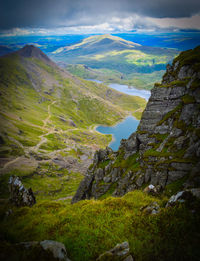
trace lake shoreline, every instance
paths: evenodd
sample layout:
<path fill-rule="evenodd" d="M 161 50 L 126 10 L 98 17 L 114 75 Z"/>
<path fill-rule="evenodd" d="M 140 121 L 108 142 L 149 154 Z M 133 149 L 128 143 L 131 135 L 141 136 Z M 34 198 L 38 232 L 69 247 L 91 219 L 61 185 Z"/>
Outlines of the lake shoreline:
<path fill-rule="evenodd" d="M 129 115 L 112 126 L 102 125 L 95 125 L 93 128 L 93 130 L 103 135 L 112 135 L 112 141 L 107 145 L 115 151 L 119 148 L 121 140 L 122 139 L 127 139 L 132 133 L 136 131 L 139 124 L 139 120 L 137 120 L 134 116 L 129 114 Z M 104 129 L 100 130 L 97 129 L 99 127 Z"/>

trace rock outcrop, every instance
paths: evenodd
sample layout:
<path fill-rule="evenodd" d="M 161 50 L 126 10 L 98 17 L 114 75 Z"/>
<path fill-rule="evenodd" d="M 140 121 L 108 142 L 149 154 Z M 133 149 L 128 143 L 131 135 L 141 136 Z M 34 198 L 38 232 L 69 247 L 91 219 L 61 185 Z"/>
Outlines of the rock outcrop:
<path fill-rule="evenodd" d="M 10 201 L 11 202 L 18 207 L 23 206 L 31 206 L 35 204 L 36 202 L 36 201 L 35 197 L 31 188 L 27 189 L 24 186 L 19 178 L 20 177 L 12 176 L 11 176 L 9 180 Z"/>
<path fill-rule="evenodd" d="M 169 184 L 178 180 L 183 183 L 183 187 L 188 188 L 200 187 L 200 174 L 199 170 L 200 164 L 200 46 L 195 49 L 183 52 L 174 60 L 172 65 L 168 65 L 161 84 L 156 84 L 151 92 L 151 96 L 144 111 L 139 125 L 137 131 L 130 136 L 127 140 L 122 140 L 119 150 L 115 153 L 108 149 L 96 153 L 93 164 L 88 171 L 75 196 L 73 202 L 90 197 L 99 198 L 106 193 L 108 195 L 121 196 L 130 191 L 149 184 L 153 185 L 159 191 L 163 189 Z"/>

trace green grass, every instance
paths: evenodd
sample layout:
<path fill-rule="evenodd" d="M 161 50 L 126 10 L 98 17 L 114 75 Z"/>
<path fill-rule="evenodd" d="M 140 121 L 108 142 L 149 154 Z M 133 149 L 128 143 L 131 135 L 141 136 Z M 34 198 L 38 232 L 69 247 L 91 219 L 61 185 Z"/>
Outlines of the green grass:
<path fill-rule="evenodd" d="M 200 67 L 200 46 L 197 46 L 197 47 L 191 50 L 185 51 L 181 53 L 178 57 L 174 59 L 173 64 L 175 64 L 178 60 L 179 62 L 179 68 L 183 66 L 189 65 L 193 66 L 192 67 L 195 71 L 199 71 Z"/>
<path fill-rule="evenodd" d="M 199 242 L 198 234 L 200 230 L 199 221 L 199 210 L 195 204 L 196 214 L 191 213 L 184 205 L 176 208 L 163 209 L 159 214 L 149 216 L 141 213 L 140 208 L 155 201 L 162 205 L 161 200 L 147 195 L 140 191 L 136 191 L 129 193 L 121 198 L 109 198 L 97 201 L 91 200 L 89 201 L 85 200 L 73 205 L 66 204 L 58 202 L 45 202 L 39 203 L 31 208 L 25 207 L 17 209 L 13 208 L 13 214 L 5 219 L 1 224 L 1 231 L 3 236 L 10 242 L 14 242 L 49 239 L 56 240 L 64 243 L 70 258 L 76 261 L 86 261 L 95 260 L 101 253 L 114 247 L 118 242 L 129 241 L 131 254 L 139 261 L 156 260 L 198 260 L 199 256 L 198 246 Z"/>

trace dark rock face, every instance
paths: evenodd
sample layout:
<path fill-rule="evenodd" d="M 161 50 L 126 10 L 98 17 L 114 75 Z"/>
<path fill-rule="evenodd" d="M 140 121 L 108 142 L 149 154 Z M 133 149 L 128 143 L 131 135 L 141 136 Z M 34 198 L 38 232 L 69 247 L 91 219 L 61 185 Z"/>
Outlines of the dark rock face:
<path fill-rule="evenodd" d="M 19 207 L 22 206 L 31 206 L 35 204 L 36 202 L 36 201 L 35 197 L 31 188 L 27 189 L 24 186 L 19 178 L 20 177 L 12 176 L 11 176 L 9 180 L 9 181 L 10 201 L 15 205 Z"/>
<path fill-rule="evenodd" d="M 108 251 L 107 251 L 101 255 L 95 260 L 97 261 L 133 261 L 133 257 L 130 255 L 129 248 L 129 244 L 128 242 L 124 242 L 120 244 L 118 244 L 112 249 Z"/>
<path fill-rule="evenodd" d="M 122 140 L 118 152 L 114 153 L 107 148 L 106 150 L 97 152 L 94 159 L 93 167 L 88 174 L 83 183 L 86 184 L 86 180 L 90 180 L 89 185 L 86 189 L 88 197 L 100 198 L 105 193 L 115 196 L 121 196 L 132 190 L 140 188 L 145 185 L 151 184 L 160 190 L 164 189 L 166 185 L 178 180 L 183 180 L 185 187 L 190 188 L 200 187 L 200 174 L 199 170 L 200 156 L 200 47 L 197 48 L 181 53 L 174 61 L 172 65 L 168 65 L 161 84 L 156 84 L 151 92 L 151 96 L 144 111 L 139 125 L 137 131 L 130 136 L 127 140 Z M 80 192 L 78 188 L 77 194 Z"/>

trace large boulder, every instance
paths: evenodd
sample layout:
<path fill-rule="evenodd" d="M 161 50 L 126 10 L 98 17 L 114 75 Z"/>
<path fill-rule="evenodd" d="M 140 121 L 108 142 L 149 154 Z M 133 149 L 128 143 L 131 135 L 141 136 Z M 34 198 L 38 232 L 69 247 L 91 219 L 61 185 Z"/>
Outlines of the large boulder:
<path fill-rule="evenodd" d="M 19 178 L 20 177 L 12 176 L 11 176 L 9 180 L 9 181 L 10 201 L 15 205 L 19 207 L 22 206 L 31 206 L 35 204 L 36 202 L 36 201 L 35 197 L 31 188 L 27 189 L 24 186 Z"/>

